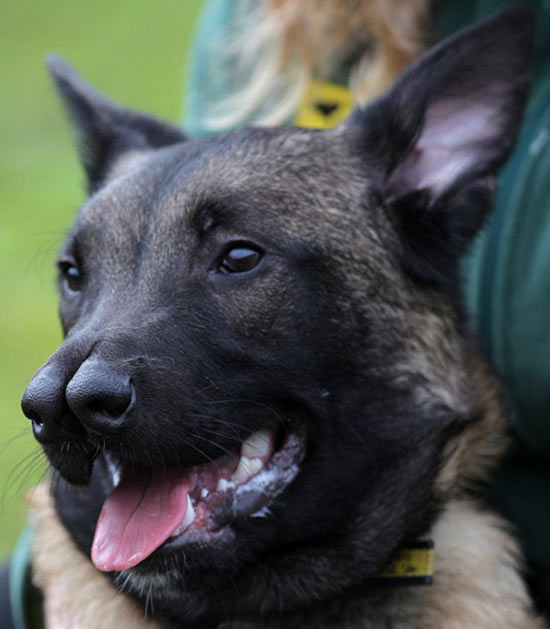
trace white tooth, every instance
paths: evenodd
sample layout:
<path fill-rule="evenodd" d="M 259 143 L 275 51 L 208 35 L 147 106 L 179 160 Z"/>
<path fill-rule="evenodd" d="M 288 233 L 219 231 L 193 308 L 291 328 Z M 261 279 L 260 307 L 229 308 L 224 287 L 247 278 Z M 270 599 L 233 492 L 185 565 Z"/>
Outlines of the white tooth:
<path fill-rule="evenodd" d="M 256 474 L 263 469 L 264 465 L 263 461 L 259 458 L 251 458 L 250 461 L 249 467 L 250 471 L 250 475 L 252 476 Z"/>
<path fill-rule="evenodd" d="M 232 475 L 231 480 L 237 483 L 240 483 L 247 480 L 252 474 L 250 470 L 250 461 L 252 460 L 245 456 L 241 456 L 239 460 L 238 467 Z"/>
<path fill-rule="evenodd" d="M 191 499 L 189 495 L 187 495 L 187 507 L 185 515 L 181 525 L 183 527 L 189 526 L 193 522 L 195 518 L 195 511 Z"/>
<path fill-rule="evenodd" d="M 194 521 L 195 517 L 195 512 L 191 498 L 187 494 L 187 503 L 186 512 L 184 517 L 182 521 L 175 531 L 171 535 L 172 538 L 180 534 Z"/>
<path fill-rule="evenodd" d="M 263 428 L 250 436 L 241 446 L 241 457 L 246 457 L 250 458 L 257 457 L 265 457 L 270 455 L 273 448 L 273 434 L 271 430 L 266 428 Z"/>
<path fill-rule="evenodd" d="M 263 467 L 263 461 L 259 458 L 250 458 L 242 456 L 239 461 L 238 467 L 232 475 L 231 480 L 237 483 L 241 483 L 247 480 L 259 472 Z"/>
<path fill-rule="evenodd" d="M 120 482 L 121 471 L 120 467 L 113 459 L 109 454 L 110 453 L 105 453 L 105 459 L 109 473 L 110 473 L 113 485 L 116 488 Z"/>
<path fill-rule="evenodd" d="M 205 486 L 201 491 L 201 498 L 204 499 L 209 495 L 209 492 L 207 488 Z"/>
<path fill-rule="evenodd" d="M 251 514 L 250 517 L 259 517 L 266 518 L 270 516 L 271 515 L 271 511 L 269 510 L 268 506 L 264 506 L 259 510 L 254 513 Z"/>
<path fill-rule="evenodd" d="M 217 486 L 216 491 L 220 491 L 222 492 L 227 490 L 228 489 L 232 489 L 235 487 L 235 483 L 226 479 L 222 477 L 222 478 L 219 479 Z"/>

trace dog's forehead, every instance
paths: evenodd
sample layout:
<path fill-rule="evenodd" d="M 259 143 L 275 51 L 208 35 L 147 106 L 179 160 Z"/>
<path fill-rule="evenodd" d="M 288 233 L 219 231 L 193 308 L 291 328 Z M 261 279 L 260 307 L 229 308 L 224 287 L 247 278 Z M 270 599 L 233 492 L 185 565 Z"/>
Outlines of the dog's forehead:
<path fill-rule="evenodd" d="M 177 270 L 191 269 L 200 255 L 202 238 L 209 224 L 216 224 L 216 240 L 253 242 L 268 250 L 299 252 L 315 256 L 322 251 L 338 260 L 383 256 L 368 210 L 369 183 L 360 164 L 328 135 L 297 130 L 243 130 L 243 132 L 212 140 L 190 141 L 174 146 L 142 154 L 128 155 L 105 186 L 96 193 L 81 210 L 73 230 L 72 242 L 78 242 L 76 249 L 106 282 L 130 282 L 129 269 L 139 268 L 136 277 L 154 286 L 160 274 L 167 277 Z"/>
<path fill-rule="evenodd" d="M 299 222 L 323 221 L 341 211 L 349 215 L 358 199 L 364 199 L 367 186 L 360 169 L 353 167 L 353 159 L 333 136 L 299 129 L 247 129 L 240 132 L 209 140 L 190 141 L 166 149 L 126 155 L 113 167 L 111 176 L 107 183 L 83 208 L 78 227 L 83 228 L 89 225 L 116 230 L 149 228 L 152 222 L 159 229 L 166 228 L 186 231 L 202 220 L 207 220 L 211 210 L 237 220 L 261 222 L 265 219 L 271 228 L 278 219 L 282 227 L 290 228 Z"/>

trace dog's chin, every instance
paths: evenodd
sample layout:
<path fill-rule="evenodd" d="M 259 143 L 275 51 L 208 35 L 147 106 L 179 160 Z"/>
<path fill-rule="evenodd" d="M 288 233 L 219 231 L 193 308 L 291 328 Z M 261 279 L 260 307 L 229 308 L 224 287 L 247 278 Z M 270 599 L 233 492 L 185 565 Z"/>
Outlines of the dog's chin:
<path fill-rule="evenodd" d="M 305 454 L 305 437 L 303 431 L 295 430 L 280 433 L 270 427 L 266 427 L 248 437 L 237 449 L 214 460 L 190 467 L 153 469 L 135 468 L 122 464 L 115 454 L 105 452 L 99 456 L 97 464 L 102 466 L 106 497 L 97 523 L 91 554 L 94 563 L 99 570 L 115 573 L 115 583 L 123 583 L 126 590 L 136 592 L 161 590 L 164 595 L 203 587 L 212 578 L 217 581 L 236 570 L 242 558 L 236 556 L 236 548 L 242 546 L 243 539 L 255 535 L 250 529 L 262 528 L 261 522 L 270 517 L 270 510 L 298 474 Z"/>

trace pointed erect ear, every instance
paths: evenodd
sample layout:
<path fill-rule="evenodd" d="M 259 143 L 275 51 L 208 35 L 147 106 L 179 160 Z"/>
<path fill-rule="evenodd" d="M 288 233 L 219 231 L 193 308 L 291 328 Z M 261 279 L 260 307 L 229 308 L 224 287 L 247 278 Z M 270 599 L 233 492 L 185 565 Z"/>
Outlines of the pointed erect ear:
<path fill-rule="evenodd" d="M 445 283 L 445 275 L 452 272 L 451 267 L 481 225 L 490 206 L 496 173 L 513 148 L 521 122 L 529 84 L 529 72 L 534 26 L 533 10 L 525 7 L 514 7 L 500 12 L 480 23 L 460 32 L 429 51 L 407 70 L 387 94 L 367 108 L 356 110 L 345 125 L 355 144 L 358 140 L 377 179 L 375 183 L 387 205 L 395 209 L 396 221 L 403 234 L 409 271 L 423 279 Z"/>
<path fill-rule="evenodd" d="M 128 151 L 156 148 L 184 141 L 186 137 L 178 128 L 147 115 L 118 106 L 99 93 L 78 75 L 63 59 L 56 55 L 49 55 L 47 61 L 48 68 L 53 78 L 58 91 L 66 107 L 77 134 L 79 152 L 88 180 L 88 189 L 91 193 L 99 187 L 118 158 Z"/>

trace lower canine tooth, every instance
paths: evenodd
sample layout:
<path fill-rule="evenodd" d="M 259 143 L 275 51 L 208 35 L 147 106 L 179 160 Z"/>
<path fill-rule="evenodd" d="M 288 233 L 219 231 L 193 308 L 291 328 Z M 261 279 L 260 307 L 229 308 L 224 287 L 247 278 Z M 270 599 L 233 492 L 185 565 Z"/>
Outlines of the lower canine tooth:
<path fill-rule="evenodd" d="M 195 517 L 195 511 L 191 500 L 188 494 L 187 497 L 187 507 L 184 519 L 181 526 L 184 527 L 188 526 L 194 521 Z"/>
<path fill-rule="evenodd" d="M 177 528 L 172 534 L 171 537 L 174 537 L 180 534 L 194 521 L 195 517 L 195 511 L 191 500 L 188 494 L 187 497 L 187 503 L 186 512 L 184 517 L 181 523 Z"/>

